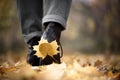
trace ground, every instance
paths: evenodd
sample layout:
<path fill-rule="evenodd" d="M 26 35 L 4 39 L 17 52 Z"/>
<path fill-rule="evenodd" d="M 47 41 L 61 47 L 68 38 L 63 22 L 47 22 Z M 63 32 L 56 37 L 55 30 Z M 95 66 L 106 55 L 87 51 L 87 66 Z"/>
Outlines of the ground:
<path fill-rule="evenodd" d="M 36 67 L 32 67 L 28 64 L 26 62 L 26 58 L 25 60 L 26 55 L 24 54 L 17 55 L 10 52 L 8 52 L 8 54 L 1 55 L 0 58 L 0 80 L 120 80 L 120 55 L 101 54 L 84 54 L 79 52 L 69 53 L 64 53 L 64 55 L 62 59 L 62 63 L 60 64 L 56 64 L 54 63 L 50 65 L 46 66 Z"/>

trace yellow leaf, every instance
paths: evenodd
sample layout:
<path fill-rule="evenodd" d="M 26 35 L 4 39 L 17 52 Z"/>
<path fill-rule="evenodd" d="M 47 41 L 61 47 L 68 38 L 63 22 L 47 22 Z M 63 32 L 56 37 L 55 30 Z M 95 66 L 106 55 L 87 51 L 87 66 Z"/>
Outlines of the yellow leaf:
<path fill-rule="evenodd" d="M 47 40 L 41 39 L 39 42 L 39 44 L 35 46 L 33 46 L 34 50 L 36 50 L 36 51 L 35 55 L 39 57 L 42 57 L 43 59 L 48 55 L 52 57 L 54 57 L 52 56 L 58 53 L 57 49 L 58 47 L 56 40 L 51 42 L 50 44 Z"/>

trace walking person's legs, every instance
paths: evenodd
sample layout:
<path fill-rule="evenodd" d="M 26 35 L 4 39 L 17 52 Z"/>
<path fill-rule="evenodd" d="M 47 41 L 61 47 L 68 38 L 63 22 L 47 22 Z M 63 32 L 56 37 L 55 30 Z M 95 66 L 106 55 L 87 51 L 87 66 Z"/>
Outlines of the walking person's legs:
<path fill-rule="evenodd" d="M 39 58 L 35 55 L 33 55 L 37 52 L 33 50 L 33 46 L 38 44 L 38 42 L 41 38 L 45 39 L 49 42 L 56 40 L 59 46 L 60 42 L 60 39 L 61 31 L 65 29 L 66 24 L 68 16 L 71 3 L 71 0 L 43 0 L 44 2 L 44 8 L 43 10 L 42 0 L 17 0 L 17 4 L 19 13 L 19 17 L 20 17 L 22 33 L 24 37 L 25 42 L 29 45 L 28 57 L 27 58 L 28 63 L 29 63 L 33 66 L 47 65 L 53 63 L 53 62 L 57 63 L 61 63 L 60 58 L 60 53 L 56 54 L 58 55 L 53 55 L 54 59 L 49 56 L 46 56 L 43 60 L 40 56 Z M 43 23 L 44 28 L 44 32 L 42 35 L 42 25 Z M 43 13 L 42 15 L 44 9 L 44 14 L 43 21 L 42 19 Z M 42 24 L 41 23 L 42 21 Z"/>

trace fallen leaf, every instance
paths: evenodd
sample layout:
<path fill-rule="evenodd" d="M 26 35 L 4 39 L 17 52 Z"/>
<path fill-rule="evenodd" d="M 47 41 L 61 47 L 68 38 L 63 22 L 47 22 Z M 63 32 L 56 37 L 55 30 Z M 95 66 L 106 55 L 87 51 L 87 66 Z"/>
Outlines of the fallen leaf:
<path fill-rule="evenodd" d="M 118 73 L 111 78 L 109 79 L 112 80 L 120 80 L 120 72 Z"/>
<path fill-rule="evenodd" d="M 48 55 L 52 57 L 54 57 L 52 56 L 58 53 L 57 49 L 58 47 L 56 40 L 51 42 L 50 44 L 47 40 L 41 39 L 39 42 L 39 44 L 35 46 L 33 46 L 34 50 L 36 50 L 36 51 L 35 55 L 39 57 L 42 57 L 43 59 Z"/>
<path fill-rule="evenodd" d="M 0 69 L 0 74 L 2 75 L 6 72 L 6 68 L 5 68 L 1 66 Z"/>
<path fill-rule="evenodd" d="M 96 66 L 100 66 L 102 63 L 102 61 L 98 60 L 94 63 L 95 68 Z"/>

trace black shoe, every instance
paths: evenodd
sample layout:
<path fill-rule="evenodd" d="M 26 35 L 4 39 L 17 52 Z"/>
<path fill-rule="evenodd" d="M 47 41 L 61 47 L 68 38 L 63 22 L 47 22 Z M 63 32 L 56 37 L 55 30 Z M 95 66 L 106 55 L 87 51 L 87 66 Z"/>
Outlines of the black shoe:
<path fill-rule="evenodd" d="M 30 46 L 28 48 L 27 62 L 33 66 L 39 66 L 52 64 L 54 62 L 60 64 L 61 63 L 60 59 L 62 55 L 60 55 L 60 53 L 57 53 L 55 56 L 54 54 L 52 59 L 52 57 L 48 55 L 43 59 L 40 57 L 35 56 L 37 55 L 33 55 L 37 52 L 34 50 L 33 51 L 33 46 L 36 45 L 40 44 L 37 42 L 41 39 L 39 38 L 35 38 L 31 39 L 32 40 L 28 43 Z M 58 45 L 60 45 L 60 47 L 58 48 L 58 52 L 61 48 L 61 51 L 62 51 L 62 48 L 59 41 L 60 41 L 60 38 L 61 32 L 63 29 L 61 25 L 57 23 L 49 23 L 44 32 L 42 36 L 42 38 L 48 41 L 49 42 L 51 42 L 55 40 L 57 41 Z M 60 52 L 62 53 L 64 52 L 62 52 Z"/>
<path fill-rule="evenodd" d="M 63 28 L 60 24 L 56 23 L 51 23 L 53 22 L 49 23 L 48 24 L 41 38 L 48 41 L 49 43 L 55 40 L 56 40 L 57 44 L 60 45 L 60 47 L 58 48 L 58 52 L 59 51 L 61 47 L 60 43 L 60 40 L 61 32 L 63 29 Z M 46 58 L 42 60 L 43 65 L 53 64 L 52 63 L 54 62 L 60 64 L 61 63 L 60 59 L 61 57 L 60 53 L 55 54 L 57 55 L 53 55 L 53 58 L 50 56 L 48 54 Z"/>
<path fill-rule="evenodd" d="M 28 49 L 27 59 L 27 63 L 28 63 L 33 66 L 39 66 L 40 64 L 40 62 L 41 58 L 39 58 L 35 55 L 33 55 L 37 52 L 34 50 L 33 51 L 33 46 L 36 45 L 38 45 L 38 40 L 39 42 L 40 38 L 36 37 L 32 39 L 31 39 L 28 44 L 29 44 Z"/>

